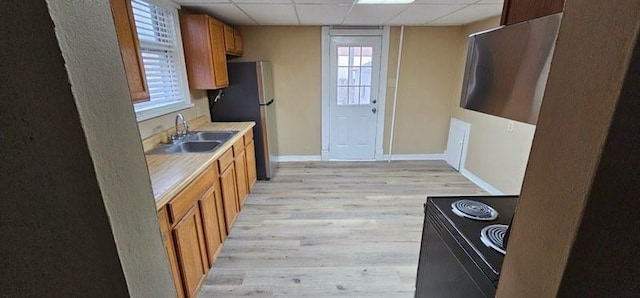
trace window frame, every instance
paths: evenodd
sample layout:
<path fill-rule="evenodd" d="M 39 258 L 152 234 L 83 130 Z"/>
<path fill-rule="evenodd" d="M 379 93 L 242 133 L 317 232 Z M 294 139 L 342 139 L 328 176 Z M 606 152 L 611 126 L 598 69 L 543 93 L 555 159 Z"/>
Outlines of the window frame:
<path fill-rule="evenodd" d="M 176 64 L 177 70 L 180 72 L 181 78 L 178 83 L 182 85 L 182 100 L 176 102 L 152 104 L 152 101 L 137 103 L 133 104 L 137 122 L 139 122 L 175 112 L 191 108 L 195 106 L 191 100 L 185 61 L 180 25 L 179 10 L 180 6 L 174 3 L 160 0 L 139 0 L 158 6 L 171 12 L 174 23 L 175 38 Z M 145 71 L 145 79 L 146 77 L 146 69 Z"/>

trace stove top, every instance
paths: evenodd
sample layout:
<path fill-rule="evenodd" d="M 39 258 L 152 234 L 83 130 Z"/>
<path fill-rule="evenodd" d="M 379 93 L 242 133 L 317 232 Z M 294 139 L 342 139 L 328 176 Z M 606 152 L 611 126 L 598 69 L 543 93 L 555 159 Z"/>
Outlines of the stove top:
<path fill-rule="evenodd" d="M 497 282 L 499 273 L 504 257 L 504 250 L 501 245 L 505 233 L 500 231 L 510 223 L 516 206 L 518 196 L 479 196 L 473 197 L 428 197 L 427 212 L 433 212 L 443 222 L 445 227 L 459 242 L 467 253 L 471 257 L 480 265 L 487 276 Z M 499 226 L 486 230 L 487 236 L 492 235 L 488 239 L 482 240 L 483 229 L 492 226 Z M 473 219 L 468 215 L 476 212 L 480 214 L 480 219 Z M 453 206 L 469 207 L 465 213 Z"/>
<path fill-rule="evenodd" d="M 476 220 L 487 221 L 491 221 L 497 219 L 498 215 L 498 212 L 487 204 L 472 200 L 464 199 L 462 200 L 457 200 L 451 204 L 452 210 L 453 213 L 459 216 L 468 218 Z"/>
<path fill-rule="evenodd" d="M 494 225 L 490 225 L 485 227 L 481 230 L 481 234 L 480 239 L 486 246 L 491 248 L 499 252 L 504 255 L 506 252 L 503 243 L 507 229 L 508 229 L 508 225 L 496 224 Z"/>

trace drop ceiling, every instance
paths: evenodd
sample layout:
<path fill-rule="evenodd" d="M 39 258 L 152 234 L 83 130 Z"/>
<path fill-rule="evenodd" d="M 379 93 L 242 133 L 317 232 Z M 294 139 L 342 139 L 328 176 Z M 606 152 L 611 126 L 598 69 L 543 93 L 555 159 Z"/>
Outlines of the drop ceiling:
<path fill-rule="evenodd" d="M 361 26 L 384 25 L 439 26 L 462 25 L 494 16 L 501 15 L 503 0 L 418 0 L 410 4 L 356 4 L 357 0 L 172 0 L 183 7 L 210 14 L 232 25 L 357 25 Z"/>

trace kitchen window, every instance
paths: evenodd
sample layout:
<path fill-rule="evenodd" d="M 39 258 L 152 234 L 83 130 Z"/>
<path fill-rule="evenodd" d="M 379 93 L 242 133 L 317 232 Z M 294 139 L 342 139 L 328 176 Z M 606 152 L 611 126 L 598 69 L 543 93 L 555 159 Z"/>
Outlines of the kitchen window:
<path fill-rule="evenodd" d="M 146 0 L 131 0 L 134 19 L 139 42 L 145 75 L 149 89 L 150 97 L 149 101 L 134 104 L 137 120 L 140 121 L 188 108 L 192 106 L 189 96 L 184 57 L 179 27 L 178 7 L 163 2 Z"/>

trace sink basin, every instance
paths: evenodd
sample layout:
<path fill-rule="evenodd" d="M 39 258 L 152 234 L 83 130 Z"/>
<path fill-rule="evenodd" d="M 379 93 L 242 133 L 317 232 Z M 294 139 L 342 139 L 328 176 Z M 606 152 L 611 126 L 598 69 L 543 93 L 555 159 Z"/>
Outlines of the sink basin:
<path fill-rule="evenodd" d="M 223 142 L 235 135 L 239 131 L 194 131 L 188 136 L 188 140 L 195 141 L 219 141 Z"/>
<path fill-rule="evenodd" d="M 218 147 L 224 142 L 218 141 L 199 141 L 195 142 L 191 141 L 182 142 L 168 146 L 162 146 L 154 149 L 149 152 L 149 154 L 158 154 L 169 153 L 167 154 L 176 153 L 205 153 L 214 151 Z"/>

